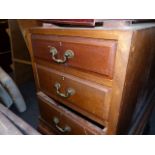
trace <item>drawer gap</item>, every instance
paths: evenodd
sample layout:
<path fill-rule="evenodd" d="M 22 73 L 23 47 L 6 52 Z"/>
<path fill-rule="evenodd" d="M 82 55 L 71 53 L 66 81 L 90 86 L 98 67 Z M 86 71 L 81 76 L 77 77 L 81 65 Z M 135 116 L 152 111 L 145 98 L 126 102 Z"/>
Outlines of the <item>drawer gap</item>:
<path fill-rule="evenodd" d="M 80 113 L 79 113 L 76 111 L 63 104 L 62 104 L 59 102 L 53 99 L 53 100 L 64 108 L 68 110 L 69 111 L 70 111 L 80 117 L 91 123 L 100 129 L 103 130 L 106 128 L 104 125 L 99 124 L 99 123 L 88 118 Z"/>

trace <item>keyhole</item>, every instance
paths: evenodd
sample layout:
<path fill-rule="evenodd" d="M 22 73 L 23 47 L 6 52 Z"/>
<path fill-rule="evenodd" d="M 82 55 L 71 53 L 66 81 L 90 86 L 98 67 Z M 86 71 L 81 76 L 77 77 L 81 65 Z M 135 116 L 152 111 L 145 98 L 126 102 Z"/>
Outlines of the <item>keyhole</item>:
<path fill-rule="evenodd" d="M 65 77 L 62 77 L 62 80 L 65 80 Z"/>

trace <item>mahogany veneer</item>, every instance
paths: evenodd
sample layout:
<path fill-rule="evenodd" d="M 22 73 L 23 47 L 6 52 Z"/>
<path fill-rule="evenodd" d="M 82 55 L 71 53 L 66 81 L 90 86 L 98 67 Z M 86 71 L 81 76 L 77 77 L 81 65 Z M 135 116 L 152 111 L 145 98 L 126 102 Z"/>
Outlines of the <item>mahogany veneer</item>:
<path fill-rule="evenodd" d="M 147 121 L 149 114 L 153 106 L 153 103 L 150 98 L 151 98 L 153 91 L 153 86 L 155 79 L 154 73 L 155 61 L 155 24 L 138 24 L 123 27 L 101 28 L 46 28 L 38 27 L 30 29 L 29 39 L 30 51 L 38 94 L 40 110 L 41 114 L 39 128 L 44 134 L 85 134 L 83 127 L 84 127 L 88 134 L 141 134 Z M 52 120 L 55 115 L 60 119 L 59 129 L 53 124 Z M 70 58 L 64 54 L 68 50 L 72 51 L 75 54 Z M 73 128 L 73 132 L 66 131 L 65 126 L 66 124 L 72 128 Z M 53 47 L 57 50 L 56 54 L 51 53 L 51 47 Z M 66 60 L 62 63 L 56 63 L 55 60 Z M 54 86 L 57 82 L 61 85 Z M 69 88 L 75 89 L 71 92 Z M 144 110 L 139 110 L 142 106 Z"/>
<path fill-rule="evenodd" d="M 49 47 L 55 47 L 58 51 L 57 57 L 63 58 L 64 52 L 69 49 L 73 51 L 74 53 L 74 57 L 68 60 L 65 64 L 65 66 L 69 66 L 78 68 L 106 75 L 112 77 L 113 73 L 115 59 L 116 45 L 117 45 L 116 41 L 113 41 L 101 39 L 97 39 L 78 37 L 71 37 L 52 35 L 48 36 L 38 35 L 32 35 L 33 45 L 34 57 L 46 60 L 50 63 L 54 63 L 54 61 L 52 60 Z"/>
<path fill-rule="evenodd" d="M 105 134 L 104 129 L 105 128 L 100 128 L 85 120 L 75 114 L 58 104 L 53 100 L 44 95 L 43 93 L 39 92 L 38 95 L 40 109 L 42 119 L 45 120 L 46 120 L 47 124 L 54 130 L 56 134 L 62 134 L 56 126 L 54 119 L 58 119 L 59 123 L 57 124 L 63 128 L 63 127 L 67 126 L 71 129 L 67 132 L 64 132 L 64 134 L 81 134 L 85 135 L 90 134 Z"/>

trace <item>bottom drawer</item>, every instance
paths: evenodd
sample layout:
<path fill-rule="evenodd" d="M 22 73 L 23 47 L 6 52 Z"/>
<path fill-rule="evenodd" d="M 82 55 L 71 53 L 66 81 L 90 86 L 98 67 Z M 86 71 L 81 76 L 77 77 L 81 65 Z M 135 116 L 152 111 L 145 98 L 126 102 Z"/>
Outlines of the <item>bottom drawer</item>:
<path fill-rule="evenodd" d="M 52 130 L 55 134 L 63 134 L 82 135 L 101 134 L 105 134 L 105 128 L 99 127 L 77 115 L 65 108 L 58 104 L 53 100 L 41 92 L 37 93 L 39 101 L 39 105 L 41 117 L 40 119 L 42 123 L 43 121 L 45 126 L 47 125 L 47 128 L 51 128 L 48 130 Z M 42 128 L 40 123 L 40 129 Z"/>

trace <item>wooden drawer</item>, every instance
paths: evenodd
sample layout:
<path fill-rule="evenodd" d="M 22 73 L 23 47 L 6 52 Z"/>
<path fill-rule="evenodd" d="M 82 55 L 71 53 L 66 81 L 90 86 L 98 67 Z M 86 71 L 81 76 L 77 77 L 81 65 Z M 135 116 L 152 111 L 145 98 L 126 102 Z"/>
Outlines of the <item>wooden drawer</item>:
<path fill-rule="evenodd" d="M 82 118 L 76 115 L 65 108 L 61 106 L 41 92 L 39 92 L 38 95 L 41 118 L 42 123 L 43 121 L 47 124 L 47 128 L 51 127 L 50 128 L 49 130 L 52 130 L 56 134 L 83 134 L 81 135 L 90 134 L 105 134 L 105 129 L 102 129 L 96 126 Z"/>
<path fill-rule="evenodd" d="M 32 42 L 34 55 L 37 59 L 38 58 L 46 60 L 50 62 L 56 62 L 53 60 L 54 58 L 64 60 L 64 56 L 69 49 L 69 52 L 72 51 L 73 55 L 72 57 L 65 60 L 67 61 L 63 64 L 66 66 L 69 66 L 81 69 L 86 71 L 90 71 L 101 74 L 111 77 L 113 76 L 113 73 L 116 48 L 116 41 L 107 40 L 101 39 L 77 37 L 58 36 L 54 35 L 32 35 Z M 54 55 L 52 59 L 52 55 L 49 50 L 54 48 L 57 50 L 57 54 Z"/>
<path fill-rule="evenodd" d="M 90 118 L 97 121 L 99 123 L 104 125 L 108 118 L 110 99 L 111 93 L 111 89 L 92 82 L 81 79 L 52 69 L 47 68 L 43 66 L 37 65 L 37 69 L 38 75 L 39 80 L 40 90 L 44 92 L 49 96 L 62 103 Z M 60 88 L 56 87 L 60 84 Z M 58 84 L 57 86 L 55 85 Z"/>

